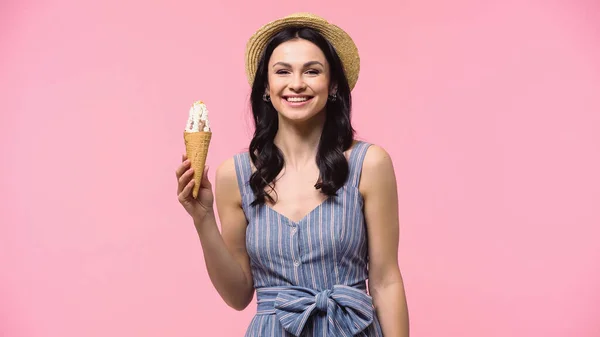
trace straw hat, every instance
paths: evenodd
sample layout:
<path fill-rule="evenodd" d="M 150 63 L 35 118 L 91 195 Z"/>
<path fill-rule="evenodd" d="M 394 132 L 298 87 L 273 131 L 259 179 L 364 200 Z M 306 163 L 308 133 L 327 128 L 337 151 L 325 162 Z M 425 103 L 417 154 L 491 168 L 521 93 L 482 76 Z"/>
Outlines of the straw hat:
<path fill-rule="evenodd" d="M 342 62 L 347 79 L 351 90 L 353 89 L 358 79 L 360 67 L 360 60 L 357 48 L 350 36 L 343 30 L 337 26 L 329 23 L 325 19 L 310 13 L 295 13 L 268 23 L 253 34 L 247 43 L 245 59 L 246 73 L 250 85 L 252 85 L 260 57 L 270 38 L 282 29 L 295 26 L 301 26 L 313 28 L 325 37 L 334 47 Z"/>

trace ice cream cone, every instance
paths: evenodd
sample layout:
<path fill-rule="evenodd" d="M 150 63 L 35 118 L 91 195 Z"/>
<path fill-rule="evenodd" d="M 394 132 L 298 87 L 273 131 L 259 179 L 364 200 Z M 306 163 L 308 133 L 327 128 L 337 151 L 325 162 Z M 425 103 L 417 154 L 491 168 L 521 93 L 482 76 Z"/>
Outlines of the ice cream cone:
<path fill-rule="evenodd" d="M 191 161 L 191 166 L 194 170 L 194 176 L 195 184 L 193 188 L 193 197 L 197 198 L 203 175 L 212 133 L 203 131 L 199 132 L 190 132 L 184 131 L 184 138 L 187 157 Z"/>

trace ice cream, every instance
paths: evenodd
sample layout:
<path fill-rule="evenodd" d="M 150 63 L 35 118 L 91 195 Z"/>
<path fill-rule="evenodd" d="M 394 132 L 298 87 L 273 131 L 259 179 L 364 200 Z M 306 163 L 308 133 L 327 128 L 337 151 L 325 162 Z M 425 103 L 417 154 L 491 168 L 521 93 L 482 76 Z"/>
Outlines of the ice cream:
<path fill-rule="evenodd" d="M 201 101 L 194 102 L 189 111 L 188 121 L 186 127 L 186 132 L 200 132 L 198 131 L 210 132 L 210 124 L 208 118 L 208 110 L 205 104 Z"/>
<path fill-rule="evenodd" d="M 194 170 L 194 176 L 195 184 L 193 188 L 193 197 L 197 198 L 202 179 L 212 133 L 208 116 L 208 110 L 202 101 L 197 101 L 192 104 L 190 109 L 187 123 L 184 132 L 184 138 L 187 156 L 191 163 L 191 165 Z"/>

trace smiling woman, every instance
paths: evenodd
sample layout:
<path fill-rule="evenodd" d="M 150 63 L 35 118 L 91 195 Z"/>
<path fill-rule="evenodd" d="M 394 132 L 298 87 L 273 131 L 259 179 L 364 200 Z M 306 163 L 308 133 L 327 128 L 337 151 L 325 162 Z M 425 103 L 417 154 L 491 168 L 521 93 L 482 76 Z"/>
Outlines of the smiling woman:
<path fill-rule="evenodd" d="M 256 290 L 258 310 L 247 330 L 246 336 L 408 336 L 408 314 L 402 278 L 398 265 L 398 210 L 395 174 L 390 157 L 383 148 L 355 139 L 351 119 L 351 92 L 358 78 L 359 56 L 353 41 L 343 30 L 314 15 L 304 13 L 292 15 L 265 25 L 249 39 L 246 56 L 247 74 L 252 87 L 251 100 L 255 131 L 247 152 L 236 154 L 217 168 L 215 196 L 223 233 L 218 230 L 213 209 L 212 187 L 205 170 L 198 199 L 192 197 L 193 171 L 185 155 L 177 171 L 179 201 L 192 217 L 202 244 L 208 273 L 214 286 L 226 303 L 237 310 L 246 309 Z"/>
<path fill-rule="evenodd" d="M 274 202 L 273 196 L 265 190 L 269 182 L 274 181 L 284 168 L 283 154 L 277 144 L 282 135 L 302 133 L 309 136 L 296 140 L 296 144 L 305 144 L 317 150 L 314 160 L 310 159 L 310 154 L 303 160 L 315 161 L 319 172 L 313 172 L 314 181 L 311 186 L 315 185 L 326 195 L 333 195 L 346 182 L 348 171 L 348 162 L 342 153 L 352 146 L 353 132 L 350 120 L 351 104 L 350 90 L 341 60 L 326 39 L 313 29 L 295 26 L 286 28 L 274 35 L 259 61 L 251 95 L 252 107 L 256 129 L 248 151 L 256 169 L 250 180 L 250 185 L 257 197 L 253 204 L 261 203 L 265 201 Z M 305 97 L 303 102 L 297 102 L 298 96 Z"/>
<path fill-rule="evenodd" d="M 324 54 L 314 43 L 299 37 L 300 34 L 308 35 L 310 31 L 298 31 L 290 30 L 282 32 L 287 35 L 294 36 L 294 40 L 289 40 L 281 44 L 274 49 L 269 61 L 267 90 L 273 105 L 283 119 L 292 119 L 300 122 L 305 121 L 324 111 L 328 96 L 330 77 L 329 65 Z"/>

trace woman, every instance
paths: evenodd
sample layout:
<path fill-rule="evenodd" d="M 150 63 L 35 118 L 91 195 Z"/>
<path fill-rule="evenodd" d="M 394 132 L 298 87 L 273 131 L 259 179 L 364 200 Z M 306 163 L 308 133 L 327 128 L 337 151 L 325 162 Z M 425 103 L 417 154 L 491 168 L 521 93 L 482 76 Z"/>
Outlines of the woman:
<path fill-rule="evenodd" d="M 223 233 L 218 230 L 213 209 L 212 186 L 205 169 L 198 199 L 192 197 L 193 171 L 186 157 L 176 170 L 179 200 L 192 218 L 200 238 L 210 279 L 224 301 L 236 310 L 243 310 L 249 305 L 256 289 L 258 308 L 245 336 L 408 336 L 408 316 L 403 283 L 398 264 L 398 207 L 395 175 L 390 157 L 381 147 L 353 139 L 354 131 L 350 123 L 351 91 L 358 77 L 359 57 L 352 39 L 341 29 L 314 15 L 301 12 L 264 25 L 248 42 L 246 60 L 248 79 L 252 86 L 251 101 L 256 130 L 247 152 L 237 154 L 222 164 L 216 171 L 215 196 Z"/>

